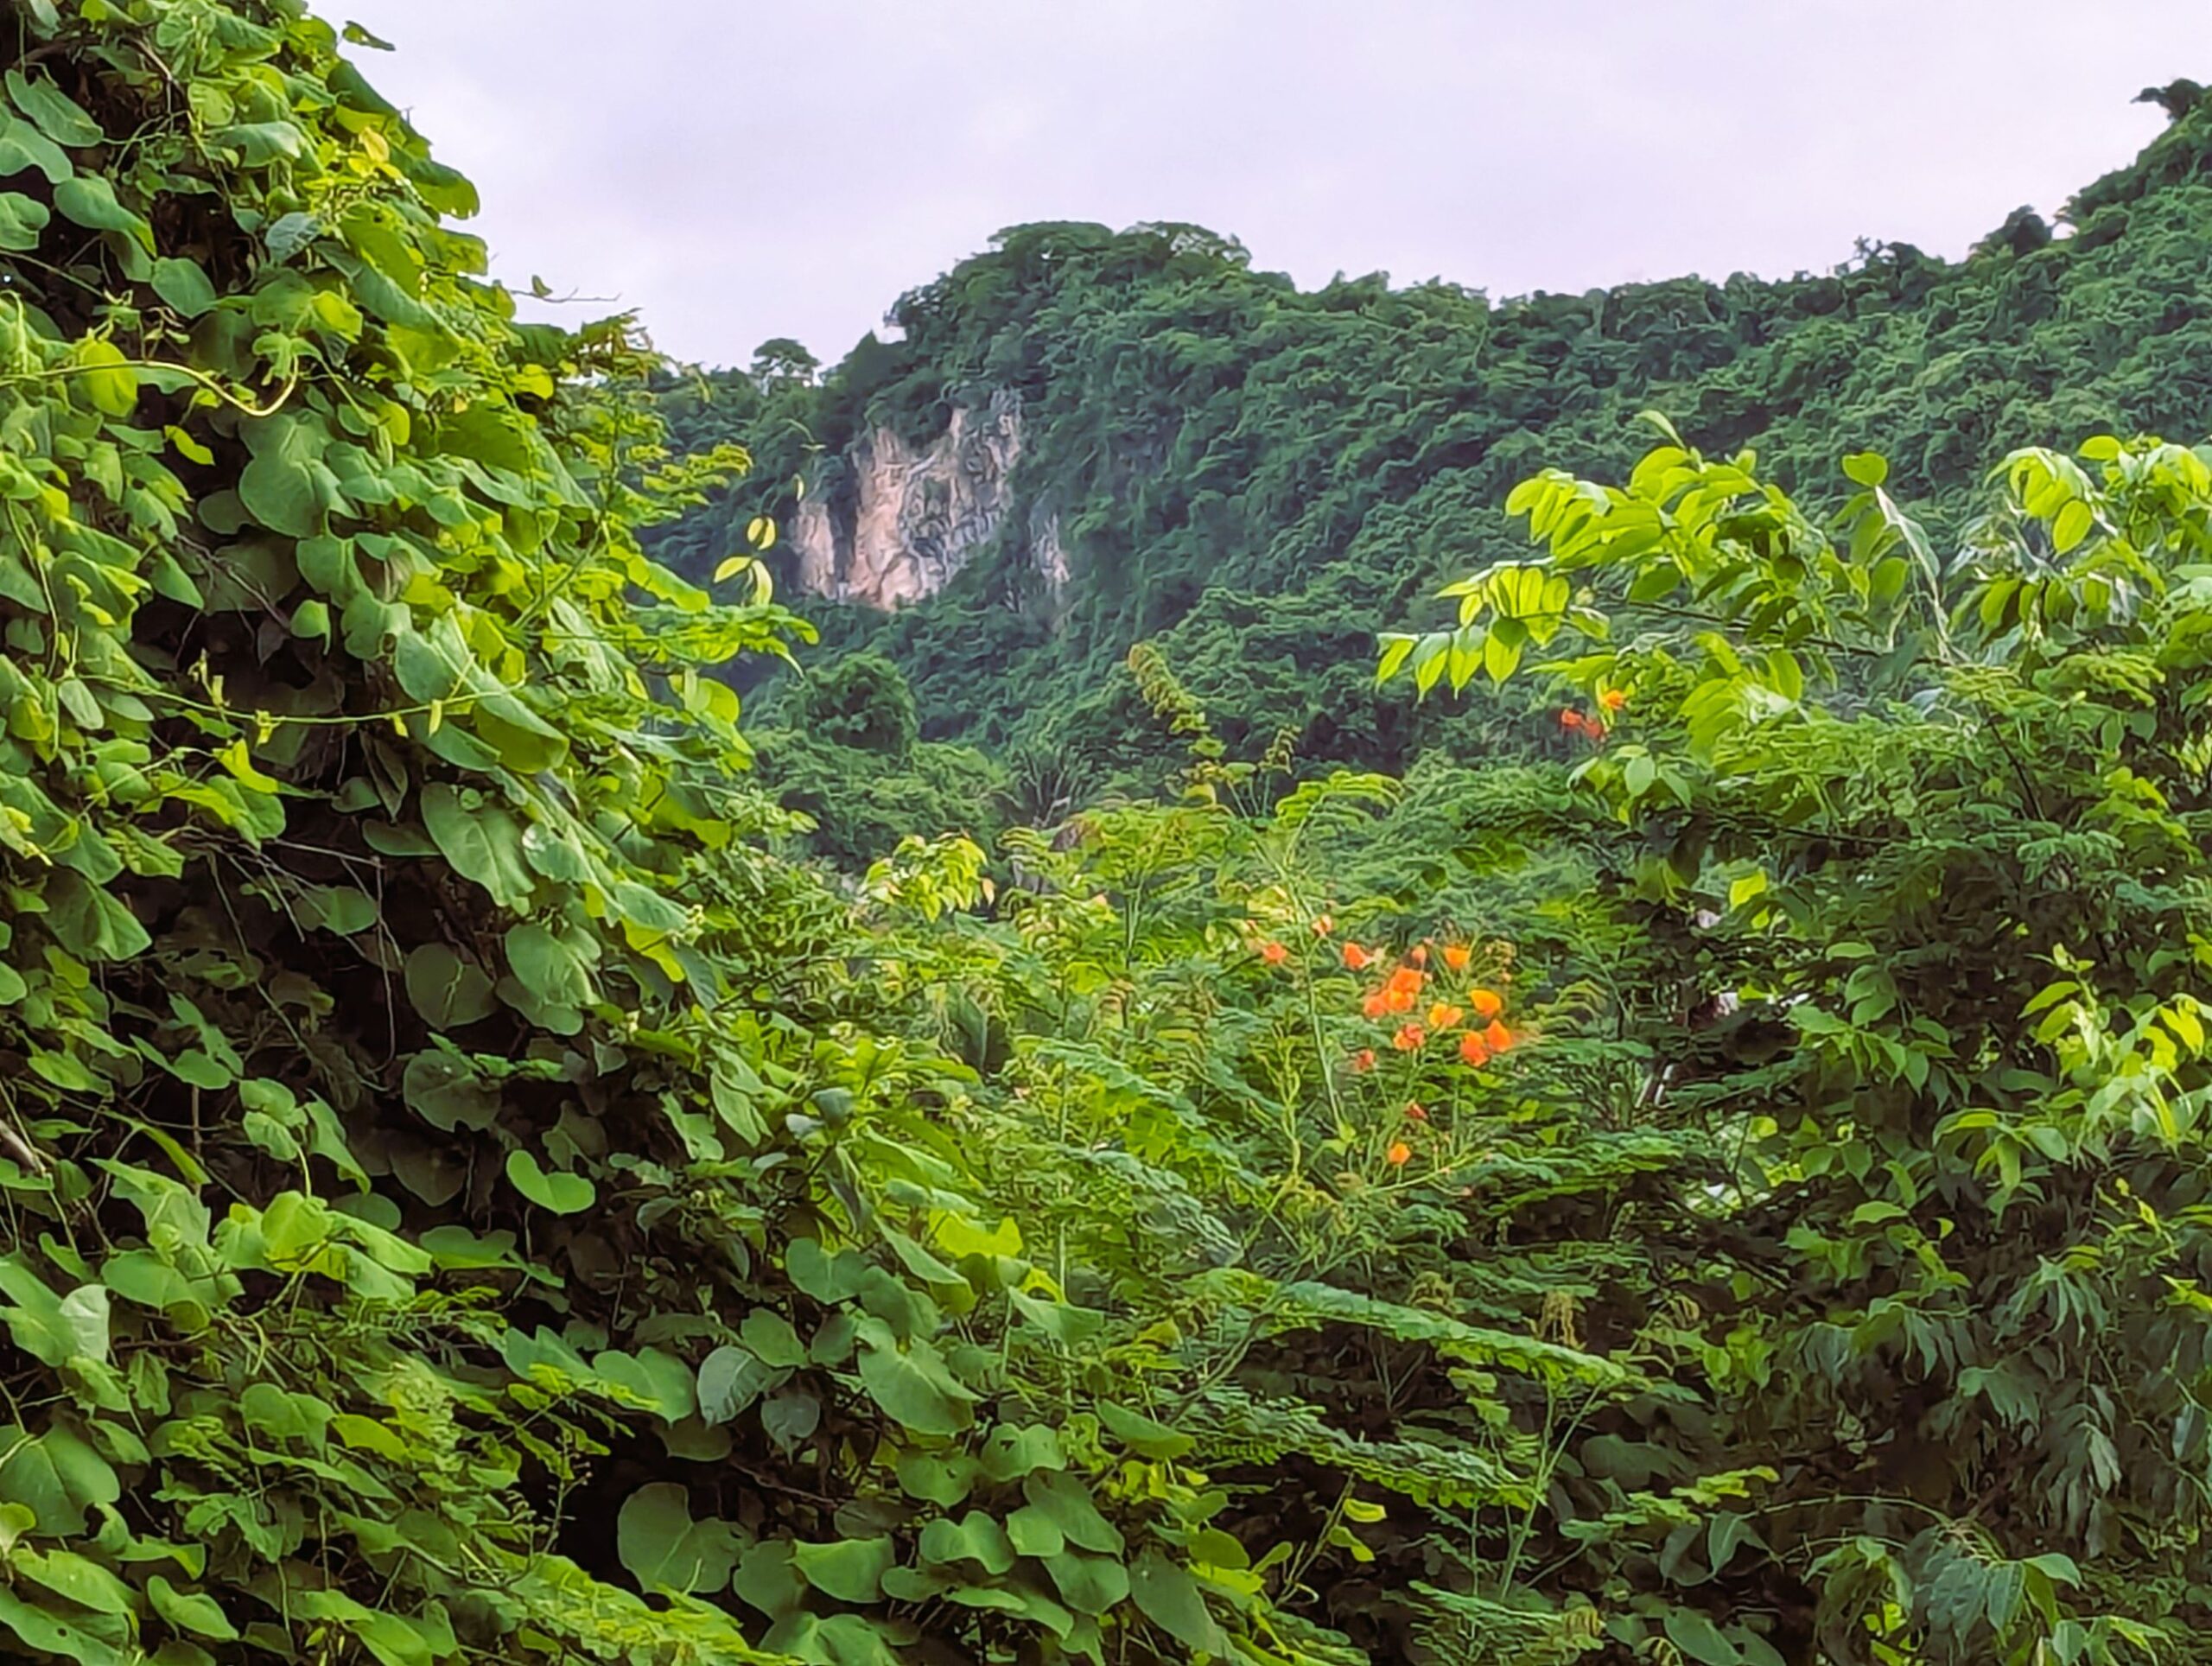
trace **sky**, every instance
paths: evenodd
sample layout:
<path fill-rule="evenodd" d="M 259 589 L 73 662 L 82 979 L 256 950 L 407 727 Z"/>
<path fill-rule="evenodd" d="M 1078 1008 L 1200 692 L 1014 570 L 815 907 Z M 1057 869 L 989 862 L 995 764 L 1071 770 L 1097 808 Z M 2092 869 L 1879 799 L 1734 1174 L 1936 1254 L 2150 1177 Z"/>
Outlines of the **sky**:
<path fill-rule="evenodd" d="M 839 359 L 902 292 L 930 281 L 1008 226 L 1039 219 L 1191 221 L 1242 238 L 1258 265 L 1312 285 L 1381 270 L 1402 283 L 1440 277 L 1503 296 L 1696 273 L 1777 276 L 1834 266 L 1863 235 L 1955 257 L 2022 204 L 2053 212 L 2080 186 L 2129 160 L 2164 120 L 2133 95 L 2183 75 L 2212 81 L 2212 0 L 321 0 L 397 48 L 354 52 L 369 77 L 481 191 L 493 271 L 519 289 L 535 274 L 589 314 L 635 308 L 662 351 L 703 365 L 743 364 L 766 337 L 795 336 L 825 360 Z"/>

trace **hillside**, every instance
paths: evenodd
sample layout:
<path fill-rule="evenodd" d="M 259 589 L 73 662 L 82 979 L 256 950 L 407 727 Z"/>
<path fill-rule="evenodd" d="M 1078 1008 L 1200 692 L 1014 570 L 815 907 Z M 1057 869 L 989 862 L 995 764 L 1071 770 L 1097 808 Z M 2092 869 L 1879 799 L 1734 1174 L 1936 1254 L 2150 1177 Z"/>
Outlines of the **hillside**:
<path fill-rule="evenodd" d="M 1133 642 L 1155 640 L 1235 754 L 1255 755 L 1287 726 L 1302 758 L 1402 769 L 1425 749 L 1489 752 L 1503 742 L 1500 721 L 1478 725 L 1376 694 L 1365 670 L 1376 619 L 1416 617 L 1441 579 L 1503 556 L 1516 543 L 1498 506 L 1538 460 L 1601 474 L 1623 469 L 1651 438 L 1636 414 L 1656 407 L 1708 453 L 1756 446 L 1764 470 L 1816 506 L 1837 499 L 1837 448 L 1878 447 L 1893 459 L 1895 490 L 1955 544 L 1977 481 L 2012 447 L 2108 430 L 2196 438 L 2212 411 L 2212 108 L 2193 82 L 2157 93 L 2176 119 L 2133 163 L 2079 192 L 2055 226 L 2021 209 L 1957 264 L 1897 244 L 1865 244 L 1835 271 L 1777 281 L 1683 279 L 1498 302 L 1455 285 L 1347 279 L 1312 292 L 1253 267 L 1235 240 L 1188 226 L 1027 225 L 891 308 L 899 340 L 867 339 L 824 374 L 791 342 L 767 343 L 753 366 L 665 387 L 662 402 L 679 445 L 743 438 L 761 466 L 731 493 L 660 534 L 657 552 L 701 576 L 734 547 L 755 513 L 779 520 L 781 576 L 823 630 L 827 653 L 866 647 L 889 656 L 913 685 L 922 739 L 1052 763 L 1079 796 L 1120 776 L 1153 777 L 1162 745 L 1122 663 Z"/>

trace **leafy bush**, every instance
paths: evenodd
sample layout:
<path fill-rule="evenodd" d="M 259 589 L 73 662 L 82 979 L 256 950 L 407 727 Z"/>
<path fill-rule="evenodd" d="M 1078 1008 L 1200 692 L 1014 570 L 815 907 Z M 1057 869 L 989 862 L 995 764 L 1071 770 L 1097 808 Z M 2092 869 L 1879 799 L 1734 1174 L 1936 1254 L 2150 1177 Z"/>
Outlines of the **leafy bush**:
<path fill-rule="evenodd" d="M 1751 1618 L 1782 1576 L 1803 1583 L 1811 1640 L 1834 1659 L 2099 1659 L 2202 1631 L 2200 1392 L 2212 1339 L 2202 1296 L 2206 927 L 2212 889 L 2203 855 L 2206 545 L 2212 454 L 2149 441 L 2013 455 L 2000 503 L 1949 564 L 1890 496 L 1880 457 L 1850 456 L 1842 542 L 1833 543 L 1750 462 L 1702 458 L 1669 436 L 1617 488 L 1548 470 L 1515 493 L 1544 556 L 1491 568 L 1457 585 L 1458 626 L 1391 641 L 1383 664 L 1421 680 L 1510 676 L 1527 648 L 1548 645 L 1580 712 L 1606 710 L 1617 729 L 1575 773 L 1631 836 L 1617 893 L 1679 922 L 1651 938 L 1657 986 L 1719 994 L 1659 1046 L 1648 1120 L 1700 1135 L 1712 1183 L 1638 1220 L 1646 1254 L 1669 1266 L 1675 1404 L 1643 1407 L 1584 1447 L 1569 1537 L 1614 1544 L 1637 1583 L 1700 1589 L 1700 1607 Z M 1763 1475 L 1757 1509 L 1728 1528 L 1637 1495 L 1713 1471 Z M 1697 1659 L 1763 1658 L 1736 1632 L 1700 1651 L 1708 1625 L 1668 1611 L 1666 1633 Z"/>

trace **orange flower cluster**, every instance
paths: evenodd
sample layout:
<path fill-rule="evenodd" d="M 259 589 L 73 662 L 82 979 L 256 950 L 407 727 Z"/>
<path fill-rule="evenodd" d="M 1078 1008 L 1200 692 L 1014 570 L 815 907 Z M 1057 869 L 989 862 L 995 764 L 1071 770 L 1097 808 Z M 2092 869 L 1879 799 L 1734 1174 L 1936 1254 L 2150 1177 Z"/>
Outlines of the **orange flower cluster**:
<path fill-rule="evenodd" d="M 1472 1067 L 1481 1067 L 1492 1057 L 1510 1048 L 1518 1040 L 1502 1021 L 1493 1019 L 1484 1028 L 1478 1030 L 1470 1028 L 1460 1039 L 1459 1048 L 1463 1061 Z"/>
<path fill-rule="evenodd" d="M 1559 713 L 1559 721 L 1561 729 L 1570 732 L 1580 732 L 1594 745 L 1601 745 L 1606 738 L 1608 731 L 1605 724 L 1599 719 L 1573 708 L 1565 708 Z"/>
<path fill-rule="evenodd" d="M 1459 1059 L 1470 1068 L 1480 1068 L 1516 1045 L 1519 1039 L 1503 1020 L 1504 1000 L 1497 990 L 1464 980 L 1475 962 L 1474 951 L 1465 943 L 1450 943 L 1437 948 L 1424 941 L 1407 951 L 1380 981 L 1363 992 L 1360 1009 L 1370 1021 L 1393 1022 L 1389 1045 L 1412 1059 L 1433 1040 L 1455 1036 Z M 1389 1170 L 1404 1169 L 1414 1159 L 1417 1129 L 1431 1123 L 1431 1111 L 1417 1100 L 1405 1103 L 1400 1132 L 1391 1135 L 1381 1154 Z M 1343 964 L 1354 972 L 1389 964 L 1390 954 L 1346 940 L 1338 950 Z M 1355 1074 L 1370 1074 L 1378 1067 L 1376 1048 L 1365 1046 L 1350 1054 L 1350 1067 Z M 1428 970 L 1432 957 L 1441 963 L 1441 970 Z"/>
<path fill-rule="evenodd" d="M 1421 1020 L 1412 1017 L 1430 982 L 1429 945 L 1423 944 L 1414 948 L 1379 985 L 1368 989 L 1362 998 L 1361 1011 L 1370 1021 L 1400 1018 L 1390 1045 L 1400 1052 L 1418 1052 L 1433 1036 L 1445 1035 L 1467 1026 L 1458 1044 L 1462 1060 L 1477 1067 L 1514 1046 L 1516 1037 L 1503 1021 L 1503 1000 L 1495 990 L 1480 987 L 1467 988 L 1462 1000 L 1433 998 Z M 1379 963 L 1388 957 L 1348 941 L 1340 951 L 1345 967 L 1357 971 Z M 1440 957 L 1451 974 L 1463 974 L 1472 962 L 1472 951 L 1465 944 L 1451 944 L 1441 949 Z M 1354 1054 L 1353 1069 L 1363 1072 L 1373 1068 L 1375 1050 L 1369 1048 Z"/>
<path fill-rule="evenodd" d="M 1571 733 L 1580 732 L 1593 746 L 1603 745 L 1609 731 L 1603 717 L 1569 706 L 1559 711 L 1558 721 L 1562 730 Z M 1627 694 L 1618 688 L 1607 688 L 1599 691 L 1595 697 L 1597 706 L 1607 715 L 1618 715 L 1628 703 Z"/>

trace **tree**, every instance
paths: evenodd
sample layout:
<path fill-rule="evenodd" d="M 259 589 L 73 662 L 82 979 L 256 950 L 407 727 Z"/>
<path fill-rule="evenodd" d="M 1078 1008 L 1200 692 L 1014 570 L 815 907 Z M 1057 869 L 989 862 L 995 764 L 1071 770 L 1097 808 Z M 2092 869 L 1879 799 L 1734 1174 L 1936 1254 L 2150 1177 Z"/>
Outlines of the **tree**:
<path fill-rule="evenodd" d="M 2146 87 L 2139 93 L 2134 102 L 2154 104 L 2161 107 L 2171 120 L 2178 120 L 2203 100 L 2207 91 L 2202 84 L 2186 78 L 2181 78 L 2159 87 Z"/>
<path fill-rule="evenodd" d="M 1749 1562 L 1686 1523 L 1630 1573 L 1726 1609 L 1771 1570 L 1804 1583 L 1820 1648 L 1834 1659 L 2104 1657 L 2171 1626 L 2201 1632 L 2202 1377 L 2212 1351 L 2200 1200 L 2208 1168 L 2203 932 L 2212 893 L 2202 832 L 2212 614 L 2201 578 L 2212 472 L 2200 454 L 2152 441 L 2012 455 L 2003 502 L 1948 573 L 1888 493 L 1879 457 L 1849 457 L 1848 542 L 1833 544 L 1747 458 L 1707 460 L 1669 435 L 1618 487 L 1548 470 L 1513 494 L 1543 557 L 1488 569 L 1459 585 L 1456 628 L 1391 640 L 1383 669 L 1421 681 L 1513 676 L 1528 648 L 1546 648 L 1573 722 L 1600 738 L 1577 775 L 1625 835 L 1615 893 L 1675 953 L 1656 984 L 1702 994 L 1692 1015 L 1653 1028 L 1662 1084 L 1647 1111 L 1656 1126 L 1698 1129 L 1715 1158 L 1704 1199 L 1656 1230 L 1675 1237 L 1688 1413 L 1650 1411 L 1597 1438 L 1649 1442 L 1677 1474 L 1759 1472 Z M 1618 1494 L 1600 1487 L 1582 1507 L 1620 1514 Z"/>
<path fill-rule="evenodd" d="M 913 693 L 897 664 L 878 653 L 850 654 L 810 675 L 796 692 L 793 715 L 809 734 L 828 744 L 873 753 L 899 762 L 910 758 L 918 738 L 918 725 Z"/>
<path fill-rule="evenodd" d="M 790 338 L 775 337 L 760 344 L 754 351 L 749 372 L 759 391 L 764 396 L 787 384 L 810 385 L 817 378 L 821 368 L 820 362 L 804 346 Z"/>

